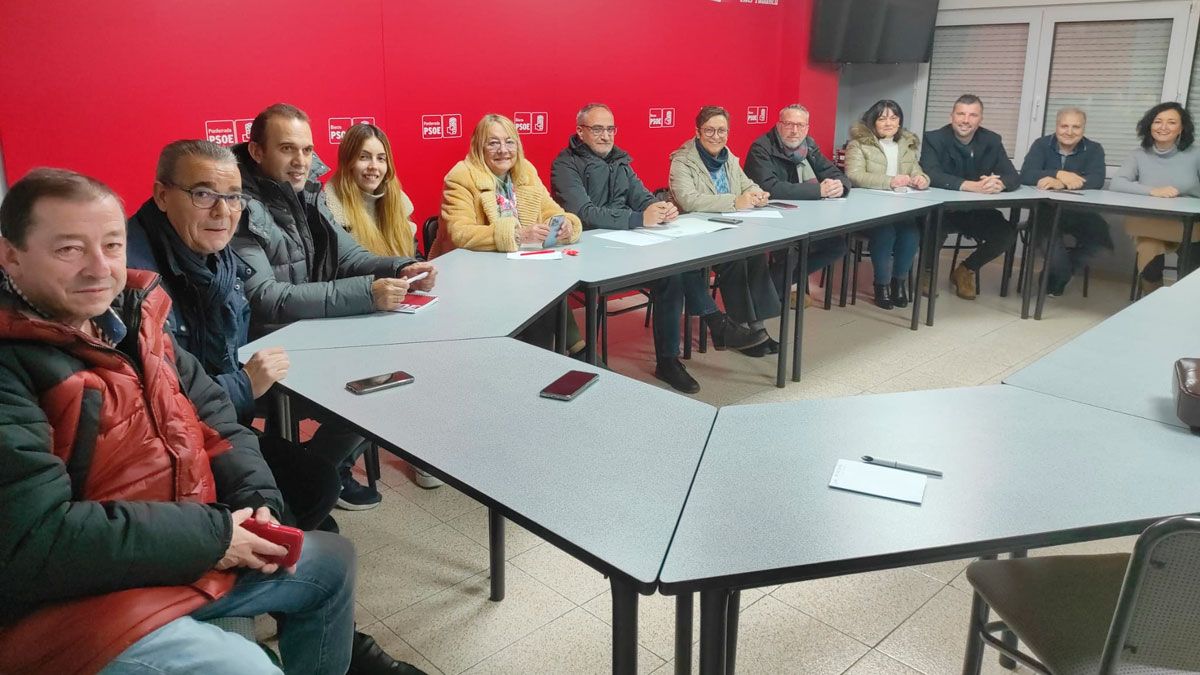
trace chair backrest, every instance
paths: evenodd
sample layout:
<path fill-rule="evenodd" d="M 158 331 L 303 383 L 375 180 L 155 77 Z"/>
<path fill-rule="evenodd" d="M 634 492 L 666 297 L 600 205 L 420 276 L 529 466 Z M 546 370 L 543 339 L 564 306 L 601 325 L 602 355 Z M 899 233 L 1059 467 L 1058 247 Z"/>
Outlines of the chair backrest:
<path fill-rule="evenodd" d="M 432 249 L 434 241 L 437 235 L 439 222 L 439 217 L 435 215 L 428 218 L 423 222 L 422 229 L 423 253 L 427 259 L 429 254 Z"/>
<path fill-rule="evenodd" d="M 1150 526 L 1139 538 L 1132 553 L 1102 657 L 1099 675 L 1138 675 L 1151 673 L 1200 671 L 1200 516 L 1179 516 L 1160 521 Z"/>

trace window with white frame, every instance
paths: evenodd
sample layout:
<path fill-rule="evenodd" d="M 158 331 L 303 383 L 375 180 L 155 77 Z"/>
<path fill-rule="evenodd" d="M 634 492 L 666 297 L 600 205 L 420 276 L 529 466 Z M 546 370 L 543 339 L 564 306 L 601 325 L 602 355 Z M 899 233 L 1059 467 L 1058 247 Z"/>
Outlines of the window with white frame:
<path fill-rule="evenodd" d="M 1144 112 L 1161 101 L 1172 23 L 1170 19 L 1064 22 L 1055 25 L 1042 134 L 1054 133 L 1057 111 L 1068 106 L 1080 107 L 1087 113 L 1086 135 L 1104 146 L 1107 164 L 1117 165 L 1138 145 L 1134 127 Z"/>
<path fill-rule="evenodd" d="M 1197 39 L 1197 48 L 1194 57 L 1190 80 L 1188 99 L 1186 105 L 1187 109 L 1191 112 L 1194 119 L 1200 112 L 1200 39 Z"/>
<path fill-rule="evenodd" d="M 954 101 L 961 95 L 969 93 L 980 97 L 984 105 L 984 127 L 1001 134 L 1009 157 L 1013 156 L 1016 145 L 1029 31 L 1029 24 L 1003 24 L 999 25 L 975 25 L 941 26 L 936 29 L 930 67 L 925 122 L 927 132 L 948 124 Z"/>

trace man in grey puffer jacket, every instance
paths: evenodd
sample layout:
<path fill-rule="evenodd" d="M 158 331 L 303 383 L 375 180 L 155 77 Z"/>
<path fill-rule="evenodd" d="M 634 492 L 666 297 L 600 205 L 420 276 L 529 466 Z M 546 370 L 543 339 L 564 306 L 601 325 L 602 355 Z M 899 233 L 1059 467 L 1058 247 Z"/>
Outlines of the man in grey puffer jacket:
<path fill-rule="evenodd" d="M 242 176 L 242 186 L 248 202 L 231 245 L 251 270 L 244 287 L 251 306 L 250 336 L 252 340 L 288 323 L 303 319 L 358 315 L 397 308 L 410 287 L 408 278 L 427 271 L 429 275 L 411 286 L 415 290 L 431 290 L 437 274 L 431 263 L 408 258 L 376 256 L 362 248 L 346 231 L 335 225 L 320 195 L 319 175 L 329 169 L 315 157 L 308 115 L 294 106 L 279 103 L 266 108 L 252 122 L 249 142 L 233 148 Z M 359 485 L 350 475 L 350 466 L 366 447 L 366 440 L 336 422 L 324 421 L 311 442 L 311 448 L 341 468 L 343 485 L 340 507 L 357 510 L 374 507 L 382 499 L 375 490 Z"/>

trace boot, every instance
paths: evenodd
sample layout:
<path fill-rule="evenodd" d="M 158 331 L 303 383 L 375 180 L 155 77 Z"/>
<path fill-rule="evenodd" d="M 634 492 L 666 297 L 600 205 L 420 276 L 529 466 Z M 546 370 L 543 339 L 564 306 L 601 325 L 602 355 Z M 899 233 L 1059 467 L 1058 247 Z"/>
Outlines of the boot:
<path fill-rule="evenodd" d="M 890 283 L 890 290 L 889 297 L 894 307 L 899 308 L 903 308 L 907 307 L 909 303 L 907 281 L 904 279 L 893 278 Z"/>
<path fill-rule="evenodd" d="M 874 284 L 874 302 L 877 307 L 886 310 L 892 309 L 895 306 L 889 296 L 889 290 L 886 284 Z"/>
<path fill-rule="evenodd" d="M 672 357 L 664 359 L 658 359 L 654 373 L 655 377 L 667 383 L 675 390 L 688 394 L 692 394 L 700 391 L 700 385 L 692 378 L 678 358 Z"/>
<path fill-rule="evenodd" d="M 950 279 L 951 285 L 955 287 L 956 294 L 961 298 L 967 300 L 975 300 L 977 296 L 974 272 L 966 267 L 965 264 L 960 264 L 951 272 Z"/>
<path fill-rule="evenodd" d="M 718 351 L 723 351 L 728 348 L 737 349 L 743 349 L 755 346 L 765 342 L 769 337 L 765 330 L 754 330 L 740 325 L 730 320 L 725 313 L 718 311 L 702 317 L 702 322 L 710 331 L 714 348 Z"/>

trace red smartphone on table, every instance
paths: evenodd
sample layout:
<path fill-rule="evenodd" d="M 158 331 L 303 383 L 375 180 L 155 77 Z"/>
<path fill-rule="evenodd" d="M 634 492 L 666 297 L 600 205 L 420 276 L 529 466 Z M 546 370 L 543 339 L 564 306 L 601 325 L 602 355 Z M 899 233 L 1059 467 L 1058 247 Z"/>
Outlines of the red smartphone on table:
<path fill-rule="evenodd" d="M 241 527 L 266 540 L 288 549 L 284 556 L 262 556 L 265 561 L 278 564 L 282 568 L 288 568 L 294 566 L 300 557 L 304 538 L 303 531 L 292 527 L 271 523 L 261 523 L 252 517 L 242 522 Z"/>

